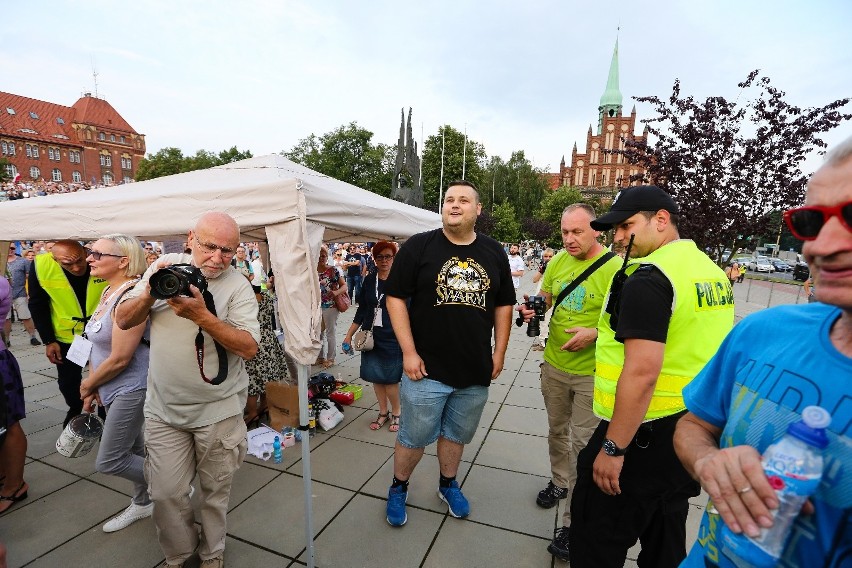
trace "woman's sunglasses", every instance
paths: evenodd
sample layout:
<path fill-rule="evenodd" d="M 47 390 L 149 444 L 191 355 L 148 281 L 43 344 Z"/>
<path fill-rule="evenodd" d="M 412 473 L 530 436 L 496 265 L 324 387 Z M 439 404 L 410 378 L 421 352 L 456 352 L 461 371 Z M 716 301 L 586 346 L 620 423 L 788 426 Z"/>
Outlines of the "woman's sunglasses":
<path fill-rule="evenodd" d="M 87 257 L 90 256 L 96 261 L 100 261 L 102 257 L 106 256 L 110 257 L 119 258 L 123 258 L 123 255 L 118 255 L 96 251 L 91 249 L 85 249 L 86 255 Z"/>
<path fill-rule="evenodd" d="M 847 231 L 852 232 L 852 201 L 832 206 L 808 206 L 791 209 L 784 213 L 784 219 L 793 236 L 801 240 L 815 240 L 823 226 L 827 223 L 830 218 L 836 216 Z"/>

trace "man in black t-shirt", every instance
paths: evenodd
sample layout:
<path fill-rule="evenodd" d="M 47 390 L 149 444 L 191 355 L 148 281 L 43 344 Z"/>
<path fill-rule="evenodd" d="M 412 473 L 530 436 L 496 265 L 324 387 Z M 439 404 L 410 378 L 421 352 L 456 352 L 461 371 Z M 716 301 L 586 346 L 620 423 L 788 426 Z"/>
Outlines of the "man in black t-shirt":
<path fill-rule="evenodd" d="M 350 243 L 346 256 L 345 254 L 343 265 L 346 269 L 346 276 L 347 288 L 350 292 L 353 301 L 358 297 L 362 280 L 362 255 L 358 253 L 356 245 Z"/>
<path fill-rule="evenodd" d="M 445 196 L 442 212 L 443 228 L 413 236 L 400 248 L 385 287 L 387 307 L 396 336 L 402 350 L 404 374 L 400 390 L 402 409 L 401 423 L 394 454 L 394 477 L 387 502 L 387 521 L 393 526 L 403 526 L 407 520 L 405 509 L 409 478 L 424 453 L 425 447 L 436 441 L 440 470 L 438 496 L 448 504 L 450 514 L 460 519 L 469 515 L 469 505 L 455 478 L 465 445 L 470 442 L 475 432 L 487 398 L 487 387 L 502 371 L 510 330 L 515 295 L 507 258 L 498 242 L 473 230 L 481 208 L 477 190 L 470 182 L 460 181 L 450 183 Z M 491 347 L 492 329 L 495 346 Z"/>

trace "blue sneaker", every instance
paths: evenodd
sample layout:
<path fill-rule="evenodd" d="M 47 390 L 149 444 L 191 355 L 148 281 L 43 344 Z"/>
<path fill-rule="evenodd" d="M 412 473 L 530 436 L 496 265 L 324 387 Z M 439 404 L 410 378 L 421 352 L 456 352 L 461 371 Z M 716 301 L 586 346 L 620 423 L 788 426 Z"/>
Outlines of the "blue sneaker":
<path fill-rule="evenodd" d="M 439 487 L 438 492 L 438 497 L 448 505 L 449 513 L 456 518 L 464 518 L 468 516 L 470 512 L 470 508 L 469 503 L 462 493 L 457 482 L 453 480 L 448 488 Z"/>
<path fill-rule="evenodd" d="M 400 488 L 390 487 L 388 494 L 388 499 L 386 513 L 386 520 L 391 526 L 398 527 L 405 525 L 407 521 L 406 504 L 408 491 L 404 491 Z"/>

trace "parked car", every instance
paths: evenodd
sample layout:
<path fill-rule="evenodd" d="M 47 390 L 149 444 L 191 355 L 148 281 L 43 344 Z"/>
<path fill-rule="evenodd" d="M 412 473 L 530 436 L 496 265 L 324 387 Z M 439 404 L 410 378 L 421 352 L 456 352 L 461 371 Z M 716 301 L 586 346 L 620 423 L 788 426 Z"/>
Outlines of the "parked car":
<path fill-rule="evenodd" d="M 759 272 L 765 272 L 770 273 L 774 271 L 774 268 L 771 263 L 767 257 L 757 257 L 749 260 L 746 266 L 748 270 L 751 270 Z"/>
<path fill-rule="evenodd" d="M 776 271 L 783 272 L 789 272 L 793 270 L 793 269 L 788 263 L 781 259 L 771 259 L 770 261 Z"/>
<path fill-rule="evenodd" d="M 806 262 L 798 262 L 793 269 L 793 279 L 804 282 L 808 278 L 810 274 L 809 267 Z"/>

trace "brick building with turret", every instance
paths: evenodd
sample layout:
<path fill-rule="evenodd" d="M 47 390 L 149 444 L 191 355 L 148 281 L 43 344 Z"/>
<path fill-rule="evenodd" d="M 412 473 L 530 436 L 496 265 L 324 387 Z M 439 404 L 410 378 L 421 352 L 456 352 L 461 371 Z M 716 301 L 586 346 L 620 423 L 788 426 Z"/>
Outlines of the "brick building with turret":
<path fill-rule="evenodd" d="M 6 173 L 22 182 L 46 181 L 111 185 L 133 181 L 140 161 L 145 155 L 145 136 L 136 132 L 108 102 L 87 93 L 70 107 L 0 91 L 0 158 L 7 160 Z"/>
<path fill-rule="evenodd" d="M 636 110 L 634 106 L 629 115 L 622 115 L 622 105 L 623 99 L 619 86 L 618 41 L 616 41 L 606 86 L 598 107 L 598 121 L 596 131 L 590 124 L 586 137 L 585 152 L 580 154 L 576 141 L 573 147 L 570 164 L 566 164 L 564 155 L 560 163 L 559 172 L 550 174 L 550 182 L 553 189 L 564 185 L 578 187 L 584 195 L 612 196 L 620 187 L 639 184 L 639 182 L 629 182 L 630 176 L 645 172 L 640 165 L 627 163 L 622 155 L 603 152 L 608 149 L 623 150 L 625 146 L 623 139 L 642 141 L 647 141 L 647 126 L 641 135 L 634 134 L 636 123 Z"/>

